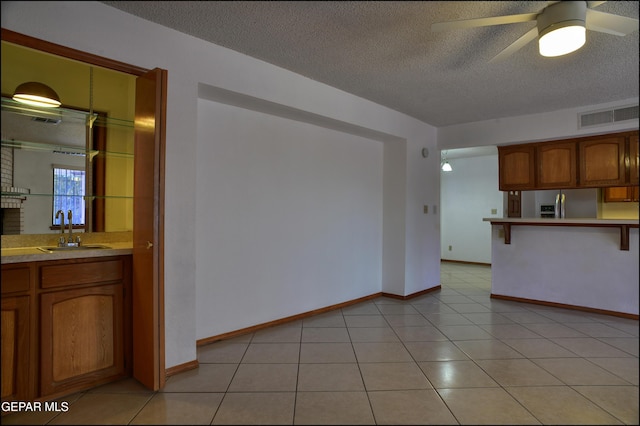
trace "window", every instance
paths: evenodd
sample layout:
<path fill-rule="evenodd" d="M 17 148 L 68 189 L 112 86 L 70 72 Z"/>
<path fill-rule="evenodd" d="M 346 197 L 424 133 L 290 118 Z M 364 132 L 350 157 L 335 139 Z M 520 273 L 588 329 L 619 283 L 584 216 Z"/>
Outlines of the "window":
<path fill-rule="evenodd" d="M 61 226 L 60 219 L 56 219 L 56 212 L 60 210 L 64 211 L 65 222 L 68 226 L 68 221 L 67 211 L 72 210 L 72 225 L 85 225 L 85 170 L 68 166 L 54 166 L 53 171 L 53 201 L 52 224 L 55 226 Z"/>

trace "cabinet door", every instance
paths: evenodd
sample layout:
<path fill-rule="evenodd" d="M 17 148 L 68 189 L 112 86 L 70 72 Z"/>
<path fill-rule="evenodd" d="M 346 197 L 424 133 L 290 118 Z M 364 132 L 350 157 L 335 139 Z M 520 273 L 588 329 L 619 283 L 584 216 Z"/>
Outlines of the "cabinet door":
<path fill-rule="evenodd" d="M 604 190 L 604 202 L 628 202 L 632 201 L 634 191 L 634 187 L 606 187 Z"/>
<path fill-rule="evenodd" d="M 123 310 L 123 286 L 119 284 L 101 286 L 45 293 L 41 294 L 40 312 L 41 316 L 41 396 L 85 389 L 125 375 L 124 363 Z"/>
<path fill-rule="evenodd" d="M 621 186 L 626 184 L 625 151 L 625 136 L 613 136 L 590 140 L 582 141 L 579 143 L 580 159 L 580 176 L 579 187 L 585 187 L 612 186 Z"/>
<path fill-rule="evenodd" d="M 536 183 L 536 188 L 547 189 L 571 188 L 576 186 L 577 181 L 576 164 L 576 142 L 566 142 L 564 143 L 547 143 L 536 146 L 536 157 L 538 168 Z"/>
<path fill-rule="evenodd" d="M 498 147 L 499 157 L 499 189 L 502 191 L 517 190 L 534 189 L 535 185 L 534 178 L 535 171 L 534 166 L 534 148 L 529 145 L 519 145 L 515 146 Z"/>
<path fill-rule="evenodd" d="M 640 167 L 639 148 L 639 141 L 638 132 L 630 136 L 629 158 L 630 166 L 630 183 L 635 185 L 639 184 Z"/>
<path fill-rule="evenodd" d="M 20 296 L 18 297 L 3 297 L 1 303 L 1 320 L 0 324 L 1 332 L 1 401 L 23 401 L 31 399 L 29 393 L 29 372 L 30 368 L 29 343 L 29 296 Z"/>

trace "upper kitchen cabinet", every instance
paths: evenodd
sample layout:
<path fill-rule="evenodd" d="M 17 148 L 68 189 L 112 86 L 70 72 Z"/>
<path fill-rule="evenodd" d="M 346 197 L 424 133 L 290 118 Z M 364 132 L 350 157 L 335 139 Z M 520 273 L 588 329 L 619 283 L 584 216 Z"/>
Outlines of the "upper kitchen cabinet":
<path fill-rule="evenodd" d="M 536 184 L 536 188 L 543 189 L 554 189 L 575 187 L 577 182 L 576 163 L 576 145 L 574 141 L 569 142 L 537 144 L 536 149 L 536 159 L 537 165 Z"/>
<path fill-rule="evenodd" d="M 499 189 L 502 191 L 515 190 L 526 190 L 535 189 L 535 151 L 533 145 L 529 144 L 524 145 L 498 146 L 499 160 Z"/>
<path fill-rule="evenodd" d="M 629 149 L 630 175 L 630 183 L 634 185 L 638 185 L 639 183 L 640 157 L 639 159 L 639 138 L 637 132 L 630 136 Z"/>
<path fill-rule="evenodd" d="M 611 187 L 618 187 L 638 185 L 640 161 L 638 157 L 638 131 L 610 134 L 554 141 L 531 143 L 498 147 L 499 161 L 499 190 L 506 191 Z"/>
<path fill-rule="evenodd" d="M 617 186 L 626 184 L 626 167 L 625 163 L 626 155 L 626 137 L 623 135 L 613 135 L 609 136 L 604 136 L 578 141 L 579 159 L 579 182 L 578 186 L 583 187 Z"/>

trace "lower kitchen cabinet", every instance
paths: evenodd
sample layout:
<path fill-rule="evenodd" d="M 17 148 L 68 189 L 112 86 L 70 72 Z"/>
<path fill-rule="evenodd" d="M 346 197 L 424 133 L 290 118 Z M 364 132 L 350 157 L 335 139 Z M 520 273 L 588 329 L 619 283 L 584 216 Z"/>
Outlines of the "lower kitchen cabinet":
<path fill-rule="evenodd" d="M 30 262 L 2 265 L 2 401 L 20 400 L 53 399 L 131 375 L 131 255 Z"/>
<path fill-rule="evenodd" d="M 30 321 L 29 317 L 30 296 L 7 297 L 3 296 L 1 304 L 1 321 L 0 325 L 1 331 L 1 393 L 2 401 L 23 401 L 29 399 L 30 389 L 30 365 L 29 361 L 30 347 L 30 335 L 29 331 Z"/>
<path fill-rule="evenodd" d="M 125 375 L 123 344 L 123 284 L 116 284 L 46 293 L 41 295 L 40 308 L 41 323 L 40 338 L 41 362 L 40 385 L 42 395 L 50 395 L 95 385 L 109 379 L 119 378 Z"/>

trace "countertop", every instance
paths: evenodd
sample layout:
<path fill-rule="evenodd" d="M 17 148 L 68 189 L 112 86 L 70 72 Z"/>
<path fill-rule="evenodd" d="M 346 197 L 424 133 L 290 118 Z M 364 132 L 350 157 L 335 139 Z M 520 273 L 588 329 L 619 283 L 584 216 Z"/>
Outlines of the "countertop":
<path fill-rule="evenodd" d="M 562 219 L 548 218 L 503 218 L 491 217 L 489 218 L 483 218 L 483 221 L 495 223 L 531 224 L 532 225 L 572 225 L 595 226 L 605 226 L 628 225 L 638 227 L 639 221 L 636 219 L 608 219 L 586 218 L 566 218 Z"/>
<path fill-rule="evenodd" d="M 53 260 L 81 258 L 101 257 L 132 254 L 133 248 L 131 242 L 110 242 L 101 244 L 110 247 L 103 249 L 94 249 L 68 250 L 50 253 L 41 251 L 36 247 L 2 248 L 1 253 L 1 263 L 5 264 L 25 262 Z"/>

